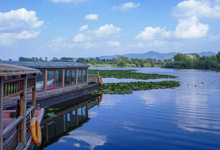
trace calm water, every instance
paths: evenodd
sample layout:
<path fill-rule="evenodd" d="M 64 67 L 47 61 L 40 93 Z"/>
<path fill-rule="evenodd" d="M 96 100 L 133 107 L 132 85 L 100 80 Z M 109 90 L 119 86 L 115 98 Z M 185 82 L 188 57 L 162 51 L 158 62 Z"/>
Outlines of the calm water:
<path fill-rule="evenodd" d="M 174 75 L 178 76 L 177 80 L 181 82 L 181 87 L 174 89 L 164 89 L 144 91 L 134 92 L 133 94 L 123 95 L 103 95 L 102 102 L 88 110 L 88 114 L 90 119 L 79 127 L 69 132 L 64 136 L 58 138 L 56 142 L 46 147 L 45 150 L 60 150 L 67 149 L 71 150 L 76 149 L 105 150 L 116 149 L 137 150 L 147 149 L 154 150 L 169 149 L 181 150 L 179 149 L 187 150 L 191 149 L 193 150 L 202 149 L 206 150 L 210 149 L 215 150 L 220 150 L 220 73 L 208 71 L 190 70 L 178 70 L 155 68 L 138 68 L 139 71 L 145 73 L 156 73 Z M 104 82 L 116 82 L 135 81 L 133 80 L 129 80 L 109 79 L 104 79 Z"/>

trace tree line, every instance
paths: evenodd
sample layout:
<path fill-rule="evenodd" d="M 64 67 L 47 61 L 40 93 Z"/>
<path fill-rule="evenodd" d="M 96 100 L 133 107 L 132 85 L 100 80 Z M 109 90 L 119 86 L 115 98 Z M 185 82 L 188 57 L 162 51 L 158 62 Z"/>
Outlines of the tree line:
<path fill-rule="evenodd" d="M 187 69 L 196 69 L 213 70 L 220 70 L 220 52 L 219 52 L 215 55 L 210 56 L 206 56 L 200 57 L 200 56 L 196 54 L 192 55 L 183 54 L 179 53 L 174 56 L 173 60 L 170 61 L 166 63 L 164 67 L 167 68 Z"/>

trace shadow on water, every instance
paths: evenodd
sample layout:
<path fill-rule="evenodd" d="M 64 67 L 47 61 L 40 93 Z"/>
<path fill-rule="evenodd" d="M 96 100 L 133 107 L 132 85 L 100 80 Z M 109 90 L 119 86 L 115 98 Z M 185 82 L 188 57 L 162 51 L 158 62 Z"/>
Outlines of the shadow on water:
<path fill-rule="evenodd" d="M 85 123 L 87 123 L 90 119 L 88 116 L 88 110 L 92 108 L 100 103 L 102 99 L 102 95 L 85 95 L 75 99 L 47 107 L 45 114 L 45 117 L 42 122 L 41 124 L 42 136 L 42 142 L 41 146 L 33 148 L 36 150 L 44 149 L 46 147 L 52 144 L 57 142 L 60 138 L 66 135 L 71 131 L 80 127 Z M 49 113 L 53 113 L 55 115 L 48 117 L 50 116 L 46 116 Z"/>

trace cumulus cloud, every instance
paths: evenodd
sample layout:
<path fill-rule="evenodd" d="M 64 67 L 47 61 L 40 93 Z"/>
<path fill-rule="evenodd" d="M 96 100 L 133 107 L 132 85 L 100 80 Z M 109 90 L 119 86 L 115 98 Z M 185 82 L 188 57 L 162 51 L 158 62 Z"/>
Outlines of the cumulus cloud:
<path fill-rule="evenodd" d="M 81 43 L 79 42 L 85 42 L 86 38 L 86 36 L 84 34 L 81 33 L 77 34 L 75 37 L 74 35 L 73 41 L 79 43 L 77 42 Z"/>
<path fill-rule="evenodd" d="M 88 20 L 98 20 L 98 15 L 96 14 L 89 14 L 85 16 L 85 19 Z"/>
<path fill-rule="evenodd" d="M 22 9 L 13 10 L 3 13 L 4 12 L 0 12 L 0 32 L 1 30 L 0 37 L 0 44 L 4 45 L 8 45 L 12 42 L 19 39 L 29 39 L 34 38 L 38 36 L 40 32 L 39 31 L 35 31 L 36 28 L 38 28 L 43 25 L 43 21 L 39 21 L 36 15 L 36 12 L 31 10 L 32 11 L 28 11 L 24 8 L 20 8 Z"/>
<path fill-rule="evenodd" d="M 185 19 L 180 19 L 175 31 L 175 36 L 178 38 L 188 39 L 193 38 L 198 38 L 206 36 L 207 32 L 208 32 L 209 26 L 208 24 L 203 24 L 198 21 L 197 17 L 193 16 L 193 17 Z"/>
<path fill-rule="evenodd" d="M 79 32 L 83 31 L 88 29 L 88 25 L 84 25 L 80 27 Z"/>
<path fill-rule="evenodd" d="M 132 8 L 136 8 L 140 6 L 140 3 L 128 2 L 127 3 L 121 4 L 122 5 L 112 7 L 112 9 L 117 10 L 123 10 L 124 11 Z"/>
<path fill-rule="evenodd" d="M 122 30 L 118 27 L 116 27 L 112 24 L 106 24 L 106 25 L 99 27 L 97 31 L 96 29 L 94 32 L 98 37 L 102 37 L 117 33 L 121 31 Z"/>
<path fill-rule="evenodd" d="M 22 9 L 12 10 L 8 12 L 2 13 L 4 12 L 0 12 L 0 31 L 14 31 L 26 29 L 32 29 L 40 27 L 43 23 L 43 21 L 39 21 L 37 17 L 36 16 L 36 12 L 31 10 L 32 11 L 28 11 L 24 8 L 20 8 Z"/>
<path fill-rule="evenodd" d="M 199 18 L 219 18 L 220 20 L 220 6 L 218 2 L 214 3 L 213 1 L 207 0 L 185 0 L 181 2 L 174 8 L 174 9 L 172 13 L 173 16 L 180 17 L 188 17 L 195 16 Z"/>
<path fill-rule="evenodd" d="M 55 3 L 71 3 L 72 2 L 77 3 L 87 1 L 85 0 L 49 0 Z"/>
<path fill-rule="evenodd" d="M 107 42 L 109 46 L 117 47 L 120 46 L 120 42 L 116 41 L 109 41 Z"/>
<path fill-rule="evenodd" d="M 150 40 L 155 39 L 153 38 L 157 35 L 164 34 L 165 37 L 165 30 L 164 28 L 156 27 L 155 28 L 151 27 L 147 27 L 143 30 L 145 31 L 143 31 L 136 36 L 135 38 L 137 39 L 146 40 Z M 169 33 L 167 32 L 166 32 L 167 34 Z"/>
<path fill-rule="evenodd" d="M 156 27 L 147 27 L 140 33 L 135 37 L 135 39 L 144 40 L 155 40 L 157 36 L 157 38 L 173 38 L 186 39 L 199 38 L 203 37 L 207 35 L 209 29 L 209 25 L 207 24 L 203 24 L 200 22 L 199 21 L 197 17 L 193 16 L 189 18 L 179 19 L 178 23 L 176 27 L 175 31 L 167 31 L 166 28 Z M 142 46 L 141 44 L 140 46 Z"/>

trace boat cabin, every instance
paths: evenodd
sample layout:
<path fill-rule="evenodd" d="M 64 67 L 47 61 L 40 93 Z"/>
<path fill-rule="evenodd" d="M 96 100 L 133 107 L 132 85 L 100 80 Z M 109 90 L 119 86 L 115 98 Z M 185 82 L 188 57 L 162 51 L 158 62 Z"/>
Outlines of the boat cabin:
<path fill-rule="evenodd" d="M 61 101 L 63 101 L 77 97 L 85 94 L 94 89 L 92 88 L 98 85 L 97 80 L 97 75 L 92 75 L 88 76 L 88 67 L 90 66 L 81 63 L 73 62 L 34 62 L 12 61 L 1 61 L 0 63 L 4 64 L 8 64 L 36 69 L 40 71 L 36 76 L 36 100 L 38 104 L 41 104 L 41 106 L 46 106 L 53 103 L 58 103 Z M 10 108 L 14 107 L 14 103 L 8 103 L 6 108 Z M 28 95 L 32 91 L 28 90 L 28 94 L 27 98 L 28 99 L 28 103 L 30 103 L 31 95 Z M 16 101 L 16 98 L 11 98 L 11 101 Z M 5 79 L 9 79 L 12 77 L 5 77 Z M 93 83 L 95 84 L 90 84 Z"/>
<path fill-rule="evenodd" d="M 37 73 L 40 73 L 40 71 L 36 69 L 19 66 L 12 65 L 8 64 L 0 64 L 0 150 L 5 149 L 22 149 L 28 146 L 28 140 L 31 144 L 30 121 L 34 116 L 40 117 L 38 116 L 41 114 L 40 118 L 42 119 L 43 116 L 42 111 L 35 111 L 36 101 L 36 79 Z M 13 97 L 18 97 L 17 102 L 17 110 L 4 110 L 4 105 L 8 99 Z M 29 91 L 32 97 L 31 98 L 32 102 L 30 106 L 27 105 L 27 91 Z"/>
<path fill-rule="evenodd" d="M 63 88 L 69 86 L 73 86 L 81 84 L 87 84 L 88 82 L 88 67 L 90 66 L 81 63 L 73 62 L 32 62 L 14 61 L 5 61 L 1 63 L 5 63 L 19 66 L 23 66 L 38 69 L 40 70 L 40 72 L 37 76 L 36 87 L 37 91 L 45 91 L 58 88 Z"/>

